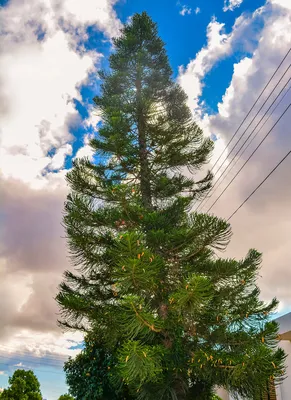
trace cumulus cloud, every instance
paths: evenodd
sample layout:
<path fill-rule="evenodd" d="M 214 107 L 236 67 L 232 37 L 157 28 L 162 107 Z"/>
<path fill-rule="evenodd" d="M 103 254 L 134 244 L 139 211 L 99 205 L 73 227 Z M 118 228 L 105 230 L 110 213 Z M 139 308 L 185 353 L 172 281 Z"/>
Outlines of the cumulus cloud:
<path fill-rule="evenodd" d="M 88 134 L 86 134 L 83 139 L 83 146 L 79 148 L 76 154 L 76 157 L 74 158 L 81 158 L 85 157 L 92 161 L 93 160 L 94 152 L 91 147 L 89 143 L 91 138 L 92 138 L 92 135 Z"/>
<path fill-rule="evenodd" d="M 232 11 L 236 8 L 240 6 L 242 4 L 243 0 L 224 0 L 224 5 L 223 10 L 224 12 L 228 11 Z"/>
<path fill-rule="evenodd" d="M 263 253 L 263 263 L 259 282 L 263 299 L 269 299 L 276 295 L 281 301 L 281 309 L 287 309 L 291 303 L 290 282 L 291 276 L 289 262 L 290 258 L 289 233 L 291 229 L 290 210 L 291 192 L 289 183 L 290 179 L 291 158 L 288 158 L 273 175 L 231 220 L 234 234 L 226 255 L 237 258 L 243 257 L 250 248 L 256 248 Z M 260 34 L 261 38 L 251 55 L 243 58 L 235 65 L 231 82 L 218 106 L 218 112 L 212 115 L 204 114 L 200 121 L 206 132 L 213 132 L 219 138 L 216 142 L 220 149 L 216 154 L 220 154 L 249 110 L 252 105 L 290 47 L 291 41 L 291 14 L 283 4 L 279 5 L 277 0 L 273 4 L 269 3 L 254 15 L 260 15 L 264 23 Z M 286 153 L 291 147 L 291 141 L 289 131 L 290 111 L 272 132 L 268 138 L 221 198 L 210 211 L 217 215 L 226 218 L 237 208 Z M 286 96 L 232 172 L 202 210 L 206 211 L 219 195 L 253 150 L 291 101 L 291 95 L 288 91 Z M 291 60 L 291 55 L 282 66 L 275 80 L 265 93 L 260 102 L 237 134 L 238 139 L 262 103 L 288 66 Z M 252 130 L 276 95 L 291 76 L 289 71 L 272 97 L 251 126 Z M 193 99 L 193 89 L 187 92 Z M 253 39 L 246 33 L 245 40 Z M 232 45 L 233 49 L 237 39 L 233 39 Z M 198 86 L 198 92 L 199 96 L 202 89 Z M 196 63 L 196 59 L 189 64 Z M 234 31 L 230 34 L 235 37 Z M 193 80 L 197 79 L 194 74 Z M 231 154 L 227 160 L 231 159 Z"/>
<path fill-rule="evenodd" d="M 76 26 L 82 29 L 87 26 L 93 25 L 97 25 L 100 30 L 110 37 L 118 35 L 121 27 L 121 23 L 118 19 L 112 5 L 116 4 L 116 0 L 100 0 L 96 1 L 86 0 L 80 2 L 73 0 L 64 0 L 61 2 L 55 1 L 55 8 L 59 16 L 63 18 L 66 24 Z"/>
<path fill-rule="evenodd" d="M 102 55 L 95 51 L 87 51 L 84 45 L 87 39 L 87 28 L 92 25 L 109 39 L 118 34 L 121 26 L 113 8 L 115 0 L 85 0 L 80 3 L 69 0 L 33 0 L 28 3 L 18 0 L 10 0 L 0 11 L 0 33 L 2 47 L 0 61 L 0 113 L 1 119 L 0 142 L 0 216 L 1 220 L 0 235 L 0 288 L 2 296 L 0 307 L 0 323 L 1 351 L 14 352 L 23 349 L 30 353 L 73 355 L 75 351 L 69 348 L 82 340 L 82 336 L 62 335 L 56 324 L 58 309 L 54 299 L 63 271 L 69 267 L 63 229 L 61 225 L 63 204 L 67 194 L 65 160 L 72 155 L 73 129 L 82 125 L 81 117 L 75 107 L 74 99 L 82 101 L 80 90 L 97 68 Z M 88 142 L 90 133 L 84 135 L 84 147 L 79 149 L 78 156 L 89 155 Z M 82 126 L 90 132 L 95 128 L 93 115 Z"/>
<path fill-rule="evenodd" d="M 190 61 L 186 67 L 180 65 L 178 81 L 188 95 L 188 104 L 196 117 L 200 117 L 202 110 L 199 104 L 199 99 L 202 93 L 203 87 L 203 79 L 217 62 L 224 59 L 230 55 L 234 50 L 240 46 L 244 46 L 246 51 L 252 50 L 253 42 L 245 40 L 246 32 L 250 35 L 250 30 L 253 41 L 258 34 L 252 30 L 254 19 L 260 18 L 260 14 L 252 18 L 240 16 L 236 20 L 230 33 L 225 33 L 225 24 L 218 22 L 214 16 L 209 24 L 208 24 L 206 33 L 207 43 L 196 55 L 194 59 Z"/>
<path fill-rule="evenodd" d="M 65 333 L 61 336 L 56 332 L 37 332 L 27 329 L 25 330 L 19 331 L 3 344 L 1 342 L 0 349 L 1 357 L 4 357 L 9 360 L 15 360 L 21 358 L 23 363 L 29 363 L 32 356 L 41 360 L 46 360 L 46 363 L 53 362 L 58 362 L 59 366 L 62 366 L 63 362 L 68 359 L 69 356 L 74 356 L 81 351 L 79 344 L 82 340 L 82 335 L 79 333 Z"/>

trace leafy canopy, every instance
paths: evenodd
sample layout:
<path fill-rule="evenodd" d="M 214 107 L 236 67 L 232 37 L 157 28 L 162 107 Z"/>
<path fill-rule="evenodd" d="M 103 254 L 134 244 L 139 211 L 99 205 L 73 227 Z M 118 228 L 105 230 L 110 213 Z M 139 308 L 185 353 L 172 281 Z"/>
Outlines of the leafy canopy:
<path fill-rule="evenodd" d="M 42 400 L 40 389 L 40 385 L 37 378 L 34 373 L 30 370 L 23 370 L 19 369 L 14 372 L 13 377 L 9 377 L 9 387 L 3 391 L 1 396 L 1 400 Z"/>
<path fill-rule="evenodd" d="M 96 400 L 100 399 L 105 400 L 116 400 L 131 399 L 125 386 L 121 391 L 117 385 L 113 382 L 111 370 L 114 366 L 116 362 L 113 355 L 94 339 L 87 336 L 85 341 L 85 345 L 81 353 L 76 356 L 75 359 L 70 358 L 65 364 L 64 369 L 66 373 L 66 380 L 69 387 L 69 392 L 77 400 Z M 61 400 L 66 400 L 65 398 Z"/>
<path fill-rule="evenodd" d="M 73 398 L 72 396 L 68 394 L 63 394 L 65 395 L 61 395 L 58 400 L 74 400 L 74 396 Z"/>

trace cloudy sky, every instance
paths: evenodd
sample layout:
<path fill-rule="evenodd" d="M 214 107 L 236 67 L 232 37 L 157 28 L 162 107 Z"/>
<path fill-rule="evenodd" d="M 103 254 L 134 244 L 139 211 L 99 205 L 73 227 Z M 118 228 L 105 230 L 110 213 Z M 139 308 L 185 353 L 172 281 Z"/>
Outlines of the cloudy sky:
<path fill-rule="evenodd" d="M 101 67 L 107 67 L 107 58 L 112 50 L 111 38 L 118 35 L 121 27 L 133 13 L 146 10 L 159 25 L 159 32 L 165 42 L 175 77 L 187 92 L 193 115 L 207 134 L 217 140 L 211 168 L 241 123 L 269 79 L 291 46 L 291 0 L 189 0 L 185 1 L 167 0 L 84 0 L 80 2 L 73 0 L 0 0 L 0 28 L 1 42 L 0 65 L 0 254 L 0 386 L 5 387 L 9 376 L 18 367 L 32 368 L 40 379 L 43 395 L 49 400 L 56 400 L 66 389 L 62 366 L 63 360 L 77 352 L 81 339 L 80 335 L 62 334 L 56 324 L 58 310 L 54 299 L 63 271 L 69 267 L 61 223 L 62 209 L 67 192 L 64 177 L 74 157 L 91 154 L 87 141 L 97 130 L 98 118 L 92 108 L 92 97 L 100 90 L 96 72 Z M 231 219 L 233 230 L 232 241 L 225 256 L 244 257 L 249 248 L 256 248 L 264 253 L 260 281 L 262 297 L 267 300 L 275 295 L 282 301 L 278 312 L 283 313 L 291 310 L 290 269 L 291 199 L 291 155 L 240 210 Z M 256 137 L 237 162 L 233 162 L 220 180 L 221 185 L 199 209 L 207 211 L 290 103 L 291 97 L 289 87 L 291 51 L 215 168 L 217 180 L 252 129 Z M 291 148 L 290 108 L 226 191 L 209 211 L 227 219 Z M 270 106 L 268 117 L 256 126 Z M 231 151 L 241 134 L 245 138 Z M 218 168 L 228 154 L 222 168 Z M 271 106 L 278 93 L 277 101 Z"/>

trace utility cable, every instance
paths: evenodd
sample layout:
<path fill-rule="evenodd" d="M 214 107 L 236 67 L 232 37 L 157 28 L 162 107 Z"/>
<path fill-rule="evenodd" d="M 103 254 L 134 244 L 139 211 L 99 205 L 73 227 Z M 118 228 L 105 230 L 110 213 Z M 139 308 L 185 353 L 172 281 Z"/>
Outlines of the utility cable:
<path fill-rule="evenodd" d="M 230 216 L 227 220 L 228 222 L 239 210 L 239 209 L 243 207 L 243 206 L 253 195 L 267 180 L 276 170 L 285 160 L 291 153 L 291 150 L 290 150 L 271 171 L 264 179 L 252 192 L 241 204 Z"/>
<path fill-rule="evenodd" d="M 284 111 L 271 128 L 266 134 L 260 142 L 255 149 L 248 158 L 235 175 L 222 192 L 214 202 L 209 208 L 207 211 L 207 213 L 209 212 L 218 201 L 232 183 L 244 167 L 255 153 L 265 140 L 279 122 L 291 106 L 291 103 L 289 103 L 289 104 L 285 110 Z"/>
<path fill-rule="evenodd" d="M 276 110 L 283 100 L 290 90 L 291 88 L 291 84 L 280 100 L 270 114 L 263 124 L 260 128 L 252 138 L 245 148 L 244 148 L 242 152 L 231 167 L 226 176 L 225 175 L 225 179 L 230 173 L 245 152 L 249 147 L 265 125 Z M 218 189 L 218 188 L 220 185 L 216 188 Z"/>
<path fill-rule="evenodd" d="M 239 153 L 244 146 L 251 137 L 255 131 L 256 129 L 260 124 L 268 113 L 271 108 L 285 89 L 291 80 L 291 77 L 290 77 L 271 104 L 254 128 L 247 137 L 243 143 L 239 148 L 217 180 L 212 188 L 212 196 L 215 195 L 214 194 L 218 189 L 226 178 L 228 174 L 232 169 L 235 164 L 232 164 Z M 272 112 L 270 114 L 259 130 L 257 131 L 251 140 L 250 144 L 260 131 L 270 117 L 273 113 L 277 106 L 276 106 Z M 205 200 L 204 206 L 208 203 L 211 198 L 211 197 L 209 197 L 203 200 Z M 244 152 L 244 150 L 238 158 L 239 159 Z M 233 167 L 228 171 L 229 167 Z M 224 175 L 227 171 L 229 172 L 224 176 Z M 219 181 L 221 182 L 216 186 Z M 281 99 L 279 103 L 278 102 L 279 105 L 282 99 Z M 290 69 L 291 65 L 291 63 L 289 67 Z M 219 180 L 223 177 L 221 181 Z"/>
<path fill-rule="evenodd" d="M 216 172 L 215 172 L 214 176 L 217 175 L 220 170 L 227 160 L 229 156 L 230 155 L 247 132 L 249 128 L 252 124 L 258 115 L 259 113 L 265 105 L 279 85 L 291 66 L 291 64 L 289 64 L 289 65 L 286 69 L 281 77 L 265 100 L 248 125 L 244 131 L 238 139 L 233 148 L 232 148 L 227 156 L 223 161 Z M 223 175 L 225 171 L 223 171 L 223 172 L 219 177 L 212 188 L 210 188 L 207 194 L 213 193 L 214 188 L 216 187 L 217 183 L 221 178 Z M 208 201 L 210 197 L 205 197 L 200 203 L 196 209 L 197 212 L 202 206 Z M 263 117 L 264 117 L 278 97 L 281 93 L 283 89 L 282 88 L 279 94 L 265 113 Z M 228 144 L 223 151 L 224 152 L 227 148 Z M 259 125 L 257 124 L 255 128 L 254 129 Z M 248 139 L 251 136 L 249 135 Z M 228 167 L 227 165 L 226 170 Z M 212 167 L 211 172 L 213 169 Z"/>
<path fill-rule="evenodd" d="M 291 46 L 288 51 L 276 69 L 267 83 L 263 89 L 255 102 L 244 118 L 243 120 L 233 135 L 227 144 L 226 147 L 221 154 L 212 167 L 211 172 L 221 158 L 224 153 L 234 138 L 236 134 L 242 125 L 253 109 L 257 103 L 268 86 L 283 63 L 288 56 L 291 50 Z"/>

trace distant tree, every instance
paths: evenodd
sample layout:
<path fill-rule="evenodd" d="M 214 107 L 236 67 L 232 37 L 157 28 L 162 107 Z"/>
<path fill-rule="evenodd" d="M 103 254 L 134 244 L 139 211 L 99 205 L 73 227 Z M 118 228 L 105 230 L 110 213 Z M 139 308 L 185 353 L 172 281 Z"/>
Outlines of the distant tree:
<path fill-rule="evenodd" d="M 58 400 L 74 400 L 74 399 L 71 395 L 67 394 L 63 394 L 65 395 L 61 395 Z"/>
<path fill-rule="evenodd" d="M 33 371 L 29 370 L 23 370 L 19 369 L 14 372 L 13 377 L 9 377 L 9 387 L 2 392 L 1 396 L 1 400 L 42 400 L 42 397 L 40 389 L 40 385 L 38 380 Z"/>
<path fill-rule="evenodd" d="M 90 339 L 88 335 L 85 340 L 85 346 L 81 353 L 77 355 L 74 359 L 70 358 L 64 365 L 64 369 L 66 373 L 66 380 L 69 387 L 69 392 L 77 400 L 95 400 L 99 399 L 106 400 L 114 400 L 133 399 L 128 395 L 128 390 L 126 386 L 117 387 L 113 381 L 111 371 L 116 363 L 117 360 L 100 344 L 95 340 Z M 58 400 L 66 400 L 66 398 L 61 398 Z"/>

